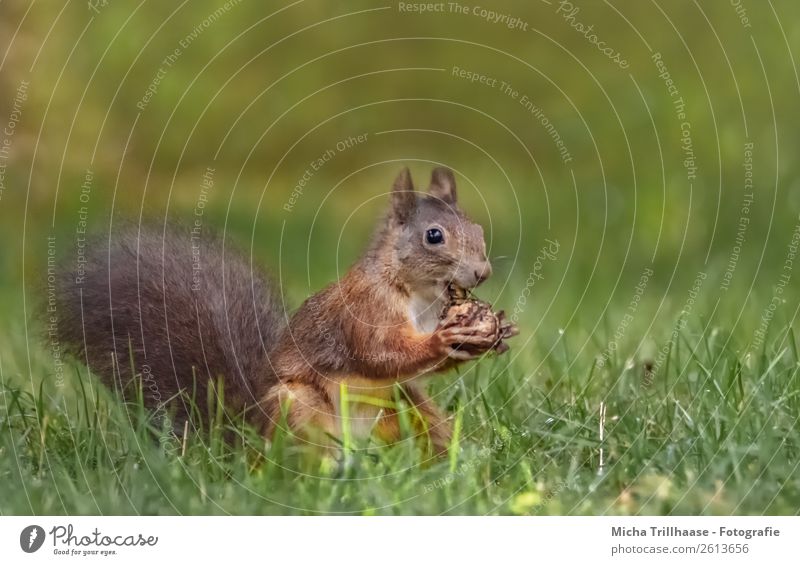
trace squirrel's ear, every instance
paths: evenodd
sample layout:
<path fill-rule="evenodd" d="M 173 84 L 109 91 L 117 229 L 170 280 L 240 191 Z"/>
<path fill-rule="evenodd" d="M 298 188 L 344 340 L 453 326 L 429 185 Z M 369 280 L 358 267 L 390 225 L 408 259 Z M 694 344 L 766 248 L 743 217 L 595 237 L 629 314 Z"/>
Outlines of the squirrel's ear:
<path fill-rule="evenodd" d="M 429 192 L 433 196 L 451 205 L 455 205 L 457 201 L 456 186 L 455 179 L 452 170 L 446 167 L 438 167 L 433 170 Z"/>
<path fill-rule="evenodd" d="M 416 196 L 410 172 L 408 168 L 404 167 L 400 172 L 394 181 L 392 193 L 392 202 L 393 214 L 400 222 L 404 222 L 408 220 L 416 207 Z"/>

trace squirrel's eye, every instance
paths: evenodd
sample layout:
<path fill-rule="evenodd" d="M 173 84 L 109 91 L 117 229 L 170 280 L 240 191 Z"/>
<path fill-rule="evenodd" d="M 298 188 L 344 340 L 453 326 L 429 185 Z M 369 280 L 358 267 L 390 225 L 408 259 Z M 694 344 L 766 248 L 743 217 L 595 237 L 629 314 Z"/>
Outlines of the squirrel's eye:
<path fill-rule="evenodd" d="M 444 242 L 444 235 L 442 231 L 438 228 L 432 228 L 427 230 L 426 235 L 426 239 L 427 243 L 432 244 L 440 244 Z"/>

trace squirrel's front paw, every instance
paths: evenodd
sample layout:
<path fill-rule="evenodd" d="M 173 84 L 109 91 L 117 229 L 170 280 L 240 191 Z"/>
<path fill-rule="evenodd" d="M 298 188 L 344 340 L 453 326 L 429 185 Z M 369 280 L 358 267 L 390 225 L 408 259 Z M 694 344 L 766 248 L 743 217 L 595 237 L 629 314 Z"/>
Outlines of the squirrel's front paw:
<path fill-rule="evenodd" d="M 507 320 L 503 311 L 493 312 L 489 304 L 475 299 L 471 299 L 458 302 L 449 307 L 440 323 L 439 331 L 450 346 L 447 356 L 457 360 L 469 360 L 479 358 L 487 352 L 493 350 L 500 354 L 510 349 L 504 340 L 519 334 L 518 329 L 511 321 Z"/>
<path fill-rule="evenodd" d="M 438 333 L 443 349 L 443 354 L 452 359 L 463 361 L 477 359 L 487 352 L 493 349 L 498 341 L 496 332 L 487 333 L 476 327 L 451 326 L 440 330 L 439 329 Z"/>

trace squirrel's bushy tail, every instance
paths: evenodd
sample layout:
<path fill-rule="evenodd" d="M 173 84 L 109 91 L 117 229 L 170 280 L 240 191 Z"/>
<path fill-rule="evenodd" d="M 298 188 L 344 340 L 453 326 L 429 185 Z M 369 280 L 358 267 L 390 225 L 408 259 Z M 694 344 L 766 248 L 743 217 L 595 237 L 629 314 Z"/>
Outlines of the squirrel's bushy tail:
<path fill-rule="evenodd" d="M 285 324 L 286 317 L 281 300 L 266 277 L 246 259 L 213 236 L 194 237 L 190 230 L 139 229 L 135 227 L 87 242 L 85 270 L 64 269 L 58 292 L 58 332 L 63 348 L 84 362 L 110 386 L 125 391 L 140 375 L 145 404 L 151 408 L 177 409 L 177 425 L 188 415 L 190 409 L 185 400 L 194 396 L 199 406 L 205 409 L 208 383 L 223 379 L 226 407 L 237 412 L 256 403 L 272 380 L 268 356 Z"/>

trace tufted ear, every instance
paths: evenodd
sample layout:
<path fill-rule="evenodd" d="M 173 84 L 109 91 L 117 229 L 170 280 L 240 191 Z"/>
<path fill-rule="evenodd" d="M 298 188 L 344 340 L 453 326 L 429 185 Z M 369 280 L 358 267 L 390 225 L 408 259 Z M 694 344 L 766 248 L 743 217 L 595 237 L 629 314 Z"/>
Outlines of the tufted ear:
<path fill-rule="evenodd" d="M 393 215 L 400 223 L 404 223 L 409 220 L 416 207 L 416 196 L 410 172 L 408 168 L 404 167 L 397 176 L 394 182 L 392 192 L 392 207 Z"/>
<path fill-rule="evenodd" d="M 456 184 L 452 170 L 446 167 L 438 167 L 433 170 L 429 192 L 433 196 L 441 200 L 450 205 L 455 205 L 457 201 Z"/>

